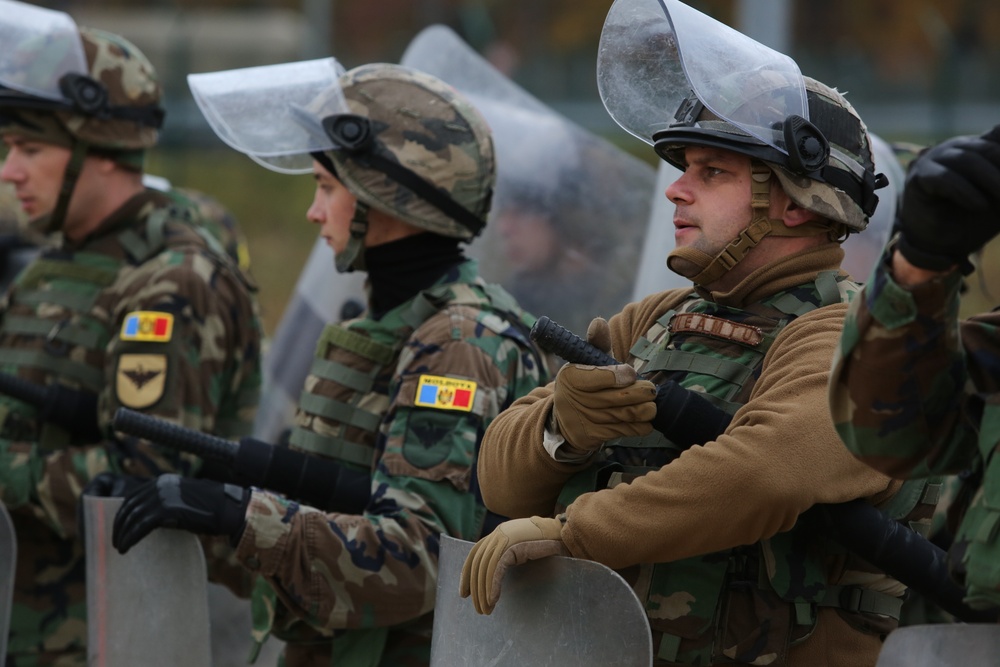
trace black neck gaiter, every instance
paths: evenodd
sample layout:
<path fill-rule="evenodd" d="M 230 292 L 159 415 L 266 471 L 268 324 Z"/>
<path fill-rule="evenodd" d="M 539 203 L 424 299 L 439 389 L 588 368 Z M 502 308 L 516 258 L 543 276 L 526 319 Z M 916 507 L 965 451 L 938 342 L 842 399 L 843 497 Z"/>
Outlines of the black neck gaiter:
<path fill-rule="evenodd" d="M 460 240 L 433 233 L 422 233 L 365 249 L 366 270 L 368 275 L 370 315 L 377 320 L 390 310 L 414 297 L 418 292 L 433 285 L 449 270 L 465 260 L 459 245 Z"/>

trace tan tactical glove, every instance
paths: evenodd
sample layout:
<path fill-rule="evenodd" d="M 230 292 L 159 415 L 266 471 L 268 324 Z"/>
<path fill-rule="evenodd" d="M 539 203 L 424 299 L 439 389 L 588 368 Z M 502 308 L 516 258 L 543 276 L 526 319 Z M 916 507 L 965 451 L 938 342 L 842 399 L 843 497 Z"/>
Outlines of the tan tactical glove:
<path fill-rule="evenodd" d="M 563 522 L 560 518 L 533 517 L 510 520 L 501 524 L 489 535 L 483 538 L 474 545 L 463 566 L 460 583 L 460 595 L 464 598 L 471 596 L 477 613 L 488 615 L 492 612 L 500 596 L 500 585 L 504 575 L 509 567 L 549 556 L 570 556 L 560 536 Z"/>
<path fill-rule="evenodd" d="M 566 364 L 557 373 L 554 390 L 553 419 L 558 430 L 575 453 L 586 454 L 597 449 L 606 441 L 618 437 L 647 435 L 652 429 L 650 422 L 656 415 L 656 386 L 645 380 L 637 380 L 636 370 L 628 364 L 601 366 Z M 610 332 L 607 322 L 601 318 L 595 318 L 588 327 L 587 340 L 604 351 L 610 351 Z"/>

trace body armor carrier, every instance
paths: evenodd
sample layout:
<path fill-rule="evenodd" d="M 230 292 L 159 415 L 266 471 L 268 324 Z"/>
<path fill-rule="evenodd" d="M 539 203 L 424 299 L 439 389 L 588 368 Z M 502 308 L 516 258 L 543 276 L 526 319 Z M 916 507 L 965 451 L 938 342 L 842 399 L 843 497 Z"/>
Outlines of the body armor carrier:
<path fill-rule="evenodd" d="M 158 207 L 141 223 L 122 226 L 89 241 L 79 250 L 50 249 L 45 251 L 17 277 L 4 299 L 2 320 L 0 324 L 0 371 L 16 375 L 42 386 L 57 383 L 79 390 L 99 393 L 106 387 L 107 346 L 118 332 L 115 317 L 116 297 L 108 291 L 126 273 L 167 249 L 200 245 L 221 262 L 229 262 L 219 242 L 194 225 L 189 211 L 169 206 Z M 38 419 L 36 408 L 10 397 L 0 395 L 0 438 L 36 442 L 46 449 L 89 443 L 76 442 L 73 434 Z"/>
<path fill-rule="evenodd" d="M 697 665 L 752 662 L 771 653 L 781 663 L 789 645 L 808 636 L 815 624 L 817 606 L 835 606 L 850 611 L 866 611 L 898 618 L 900 599 L 859 587 L 844 588 L 827 585 L 824 555 L 844 550 L 822 540 L 821 528 L 804 515 L 793 530 L 750 546 L 669 563 L 643 565 L 628 577 L 647 610 L 658 659 L 672 664 Z M 747 401 L 759 376 L 765 355 L 781 331 L 795 318 L 818 308 L 847 300 L 861 288 L 836 272 L 823 272 L 811 283 L 801 285 L 740 309 L 704 300 L 694 293 L 674 309 L 665 313 L 629 351 L 639 375 L 658 384 L 670 379 L 700 394 L 731 414 Z M 569 481 L 560 498 L 560 510 L 582 493 L 627 482 L 670 463 L 684 451 L 657 431 L 645 436 L 615 439 L 606 443 L 601 460 Z M 928 520 L 933 509 L 922 494 L 925 482 L 915 480 L 916 493 L 902 494 L 911 502 L 889 509 L 894 518 L 908 516 L 919 503 Z"/>
<path fill-rule="evenodd" d="M 494 315 L 479 319 L 483 326 L 502 336 L 513 337 L 522 349 L 535 349 L 528 336 L 532 322 L 506 291 L 474 275 L 471 262 L 462 267 L 459 282 L 430 287 L 377 320 L 364 317 L 326 326 L 317 344 L 313 364 L 306 379 L 289 442 L 290 447 L 334 460 L 343 465 L 372 473 L 377 460 L 376 441 L 389 408 L 391 384 L 403 373 L 401 352 L 416 330 L 431 317 L 453 308 L 468 307 Z M 317 637 L 317 632 L 293 616 L 278 601 L 275 593 L 263 578 L 257 578 L 253 593 L 254 607 L 268 612 L 255 620 L 254 636 L 257 643 L 250 660 L 255 659 L 261 645 L 271 633 L 291 644 L 330 643 L 330 637 Z M 387 628 L 358 629 L 339 635 L 334 643 L 334 654 L 356 654 L 386 642 Z M 504 519 L 487 511 L 481 531 L 485 535 Z M 479 504 L 483 503 L 474 474 L 470 489 Z M 414 629 L 427 620 L 416 619 Z M 536 356 L 536 363 L 544 367 L 542 359 Z"/>

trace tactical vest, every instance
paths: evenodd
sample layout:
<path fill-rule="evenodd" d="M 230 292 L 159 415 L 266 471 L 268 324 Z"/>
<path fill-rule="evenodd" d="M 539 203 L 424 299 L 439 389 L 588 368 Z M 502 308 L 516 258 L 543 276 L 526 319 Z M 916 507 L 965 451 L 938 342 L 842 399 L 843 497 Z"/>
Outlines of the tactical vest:
<path fill-rule="evenodd" d="M 141 225 L 128 225 L 105 237 L 99 237 L 77 252 L 52 249 L 44 252 L 18 276 L 6 296 L 0 328 L 0 371 L 21 377 L 42 386 L 57 382 L 76 389 L 100 393 L 106 386 L 106 351 L 111 340 L 119 332 L 105 291 L 116 283 L 123 270 L 140 265 L 167 249 L 193 243 L 206 247 L 222 262 L 229 262 L 220 243 L 192 224 L 186 212 L 172 207 L 156 208 Z M 41 422 L 34 407 L 8 396 L 0 395 L 0 439 L 37 442 L 46 450 L 87 443 L 75 442 L 73 435 L 54 425 Z"/>
<path fill-rule="evenodd" d="M 408 360 L 401 358 L 403 348 L 420 325 L 441 311 L 463 305 L 498 315 L 481 319 L 482 324 L 498 335 L 514 338 L 521 349 L 535 349 L 527 334 L 532 323 L 510 295 L 498 285 L 489 284 L 477 276 L 474 280 L 434 286 L 419 293 L 411 300 L 389 312 L 378 321 L 365 317 L 325 326 L 317 345 L 314 359 L 301 396 L 289 442 L 291 447 L 332 459 L 343 465 L 372 473 L 376 462 L 376 440 L 390 406 L 390 389 L 394 379 L 400 376 Z M 261 645 L 271 633 L 289 643 L 330 643 L 330 637 L 317 637 L 316 631 L 293 618 L 277 601 L 275 592 L 262 578 L 258 578 L 253 593 L 255 613 L 254 634 L 257 645 L 251 657 L 255 659 Z M 350 657 L 350 664 L 376 664 L 390 628 L 372 628 L 339 633 L 333 644 L 335 656 Z M 501 520 L 488 513 L 482 531 L 487 532 Z M 477 485 L 469 489 L 482 502 Z M 426 619 L 417 619 L 413 624 L 423 624 Z M 376 655 L 370 661 L 362 656 Z"/>
<path fill-rule="evenodd" d="M 672 664 L 697 665 L 739 662 L 766 664 L 783 660 L 789 645 L 808 636 L 814 626 L 818 606 L 832 606 L 898 617 L 900 599 L 859 587 L 848 590 L 826 585 L 825 555 L 844 551 L 823 541 L 820 528 L 803 515 L 793 530 L 753 545 L 669 563 L 643 565 L 627 576 L 646 607 L 658 659 Z M 814 281 L 779 293 L 741 309 L 705 300 L 693 294 L 661 317 L 629 351 L 639 375 L 658 384 L 670 379 L 699 393 L 730 414 L 746 403 L 761 371 L 764 357 L 782 330 L 797 317 L 818 308 L 848 300 L 860 288 L 834 271 L 820 273 Z M 601 461 L 569 481 L 559 500 L 563 507 L 583 492 L 628 482 L 675 460 L 684 450 L 656 431 L 646 436 L 615 439 L 606 443 Z M 921 500 L 918 496 L 909 507 L 892 508 L 900 517 L 906 514 Z"/>

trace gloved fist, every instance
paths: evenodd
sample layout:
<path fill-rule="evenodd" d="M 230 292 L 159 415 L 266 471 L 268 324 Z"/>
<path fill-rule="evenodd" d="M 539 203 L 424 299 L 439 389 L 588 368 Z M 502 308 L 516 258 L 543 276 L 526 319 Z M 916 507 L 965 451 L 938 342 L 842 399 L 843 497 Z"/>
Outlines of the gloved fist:
<path fill-rule="evenodd" d="M 555 518 L 534 517 L 506 521 L 474 545 L 463 566 L 460 582 L 460 596 L 464 598 L 471 596 L 477 613 L 488 615 L 492 612 L 500 596 L 500 585 L 504 575 L 509 567 L 549 556 L 570 556 L 569 552 L 561 539 L 562 520 Z"/>
<path fill-rule="evenodd" d="M 165 474 L 145 482 L 126 497 L 115 517 L 111 543 L 123 555 L 156 527 L 177 528 L 204 535 L 229 535 L 233 542 L 237 541 L 243 530 L 246 510 L 250 497 L 250 491 L 241 487 L 208 480 L 187 478 L 174 474 Z"/>
<path fill-rule="evenodd" d="M 944 271 L 959 263 L 967 272 L 972 270 L 967 257 L 979 249 L 1000 231 L 1000 125 L 981 136 L 966 136 L 949 139 L 925 151 L 911 164 L 906 178 L 902 204 L 898 218 L 901 236 L 898 249 L 907 261 L 917 267 L 934 271 Z"/>
<path fill-rule="evenodd" d="M 645 435 L 653 429 L 650 422 L 656 415 L 656 388 L 651 382 L 637 379 L 636 369 L 629 365 L 594 366 L 577 364 L 565 364 L 556 375 L 554 390 L 553 417 L 559 432 L 571 447 L 582 454 L 597 450 L 605 441 L 618 437 Z"/>

